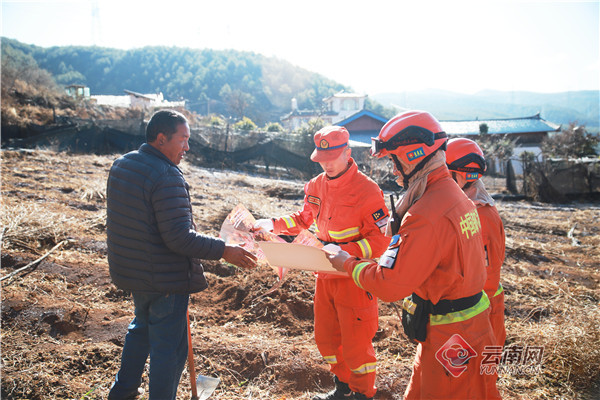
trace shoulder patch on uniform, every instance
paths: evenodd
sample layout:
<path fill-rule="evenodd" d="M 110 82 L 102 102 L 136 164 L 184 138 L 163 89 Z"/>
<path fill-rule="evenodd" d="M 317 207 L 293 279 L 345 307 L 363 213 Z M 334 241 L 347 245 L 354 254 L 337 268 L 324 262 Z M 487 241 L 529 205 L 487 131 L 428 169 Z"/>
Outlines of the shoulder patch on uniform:
<path fill-rule="evenodd" d="M 308 203 L 314 204 L 315 205 L 320 206 L 321 202 L 321 199 L 315 196 L 309 195 L 307 198 Z"/>
<path fill-rule="evenodd" d="M 392 237 L 392 238 L 389 245 L 388 244 L 388 249 L 391 249 L 399 247 L 400 243 L 401 243 L 400 236 L 401 235 L 397 234 Z"/>
<path fill-rule="evenodd" d="M 373 219 L 376 221 L 377 221 L 385 216 L 385 211 L 384 213 L 383 209 L 380 209 L 378 210 L 372 214 Z"/>
<path fill-rule="evenodd" d="M 387 216 L 380 220 L 375 222 L 375 224 L 380 230 L 384 235 L 386 230 L 386 229 L 388 221 L 389 221 L 389 216 Z"/>
<path fill-rule="evenodd" d="M 400 239 L 400 235 L 394 235 L 388 247 L 388 248 L 380 258 L 379 265 L 383 268 L 393 269 L 395 262 L 399 249 L 401 241 Z"/>

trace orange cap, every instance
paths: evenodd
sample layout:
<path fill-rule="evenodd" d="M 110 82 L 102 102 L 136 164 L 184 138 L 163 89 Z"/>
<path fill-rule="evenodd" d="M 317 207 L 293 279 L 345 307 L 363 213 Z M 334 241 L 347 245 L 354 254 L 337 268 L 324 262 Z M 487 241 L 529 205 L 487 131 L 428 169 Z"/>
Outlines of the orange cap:
<path fill-rule="evenodd" d="M 316 132 L 314 136 L 314 140 L 316 148 L 311 155 L 311 160 L 315 162 L 322 162 L 331 161 L 339 157 L 348 145 L 349 137 L 349 133 L 345 127 L 335 126 L 327 126 Z"/>

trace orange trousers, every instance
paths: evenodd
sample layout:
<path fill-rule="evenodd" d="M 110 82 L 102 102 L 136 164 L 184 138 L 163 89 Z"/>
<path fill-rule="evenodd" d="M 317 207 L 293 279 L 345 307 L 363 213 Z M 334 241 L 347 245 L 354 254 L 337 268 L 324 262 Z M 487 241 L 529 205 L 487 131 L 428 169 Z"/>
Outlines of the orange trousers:
<path fill-rule="evenodd" d="M 343 382 L 348 383 L 351 390 L 361 393 L 372 398 L 376 392 L 375 381 L 376 358 L 375 351 L 372 344 L 372 340 L 378 328 L 378 307 L 377 298 L 355 285 L 351 278 L 321 279 L 317 277 L 314 300 L 314 331 L 316 344 L 320 353 L 329 365 L 330 371 Z"/>
<path fill-rule="evenodd" d="M 493 293 L 488 295 L 490 302 L 491 313 L 490 314 L 490 320 L 496 340 L 496 346 L 504 346 L 506 337 L 505 323 L 504 316 L 505 307 L 504 302 L 504 291 L 503 291 L 497 295 L 493 297 Z"/>
<path fill-rule="evenodd" d="M 489 308 L 483 312 L 465 321 L 448 324 L 432 326 L 428 325 L 426 341 L 418 343 L 411 379 L 405 393 L 404 400 L 419 399 L 454 399 L 458 400 L 473 399 L 502 399 L 496 387 L 496 375 L 488 375 L 479 371 L 485 346 L 495 346 L 495 340 L 489 320 Z M 472 351 L 469 359 L 464 363 L 457 361 L 468 345 Z M 448 365 L 448 359 L 453 357 L 453 364 Z"/>

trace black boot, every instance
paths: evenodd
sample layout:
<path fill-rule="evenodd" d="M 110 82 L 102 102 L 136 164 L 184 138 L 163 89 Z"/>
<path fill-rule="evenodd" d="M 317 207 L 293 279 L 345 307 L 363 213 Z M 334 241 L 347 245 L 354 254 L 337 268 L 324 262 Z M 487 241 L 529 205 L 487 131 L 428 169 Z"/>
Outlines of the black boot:
<path fill-rule="evenodd" d="M 367 396 L 361 393 L 355 392 L 353 393 L 353 397 L 350 398 L 353 400 L 373 400 L 373 397 L 367 398 L 369 397 L 365 397 Z"/>
<path fill-rule="evenodd" d="M 335 389 L 325 394 L 317 395 L 311 400 L 351 400 L 353 392 L 349 388 L 348 384 L 340 381 L 337 376 L 334 376 Z"/>

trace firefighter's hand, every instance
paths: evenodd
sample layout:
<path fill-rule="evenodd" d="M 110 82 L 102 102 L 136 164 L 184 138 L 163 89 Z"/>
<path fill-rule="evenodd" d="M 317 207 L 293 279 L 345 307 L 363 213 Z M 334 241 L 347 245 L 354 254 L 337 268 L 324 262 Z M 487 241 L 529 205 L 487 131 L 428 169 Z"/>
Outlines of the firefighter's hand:
<path fill-rule="evenodd" d="M 262 229 L 269 232 L 273 232 L 274 227 L 273 220 L 271 219 L 260 219 L 255 222 L 254 226 L 254 230 L 258 230 L 257 231 Z"/>
<path fill-rule="evenodd" d="M 226 261 L 230 263 L 245 269 L 250 269 L 255 267 L 257 263 L 257 257 L 251 253 L 243 248 L 237 245 L 226 245 L 222 258 Z"/>
<path fill-rule="evenodd" d="M 332 265 L 337 271 L 346 272 L 343 266 L 344 266 L 345 261 L 349 258 L 353 258 L 352 257 L 348 252 L 342 250 L 337 253 L 331 254 L 326 254 L 326 256 L 331 263 Z"/>
<path fill-rule="evenodd" d="M 322 248 L 325 252 L 336 254 L 340 251 L 341 251 L 341 247 L 338 245 L 331 243 L 330 243 L 326 245 Z"/>

